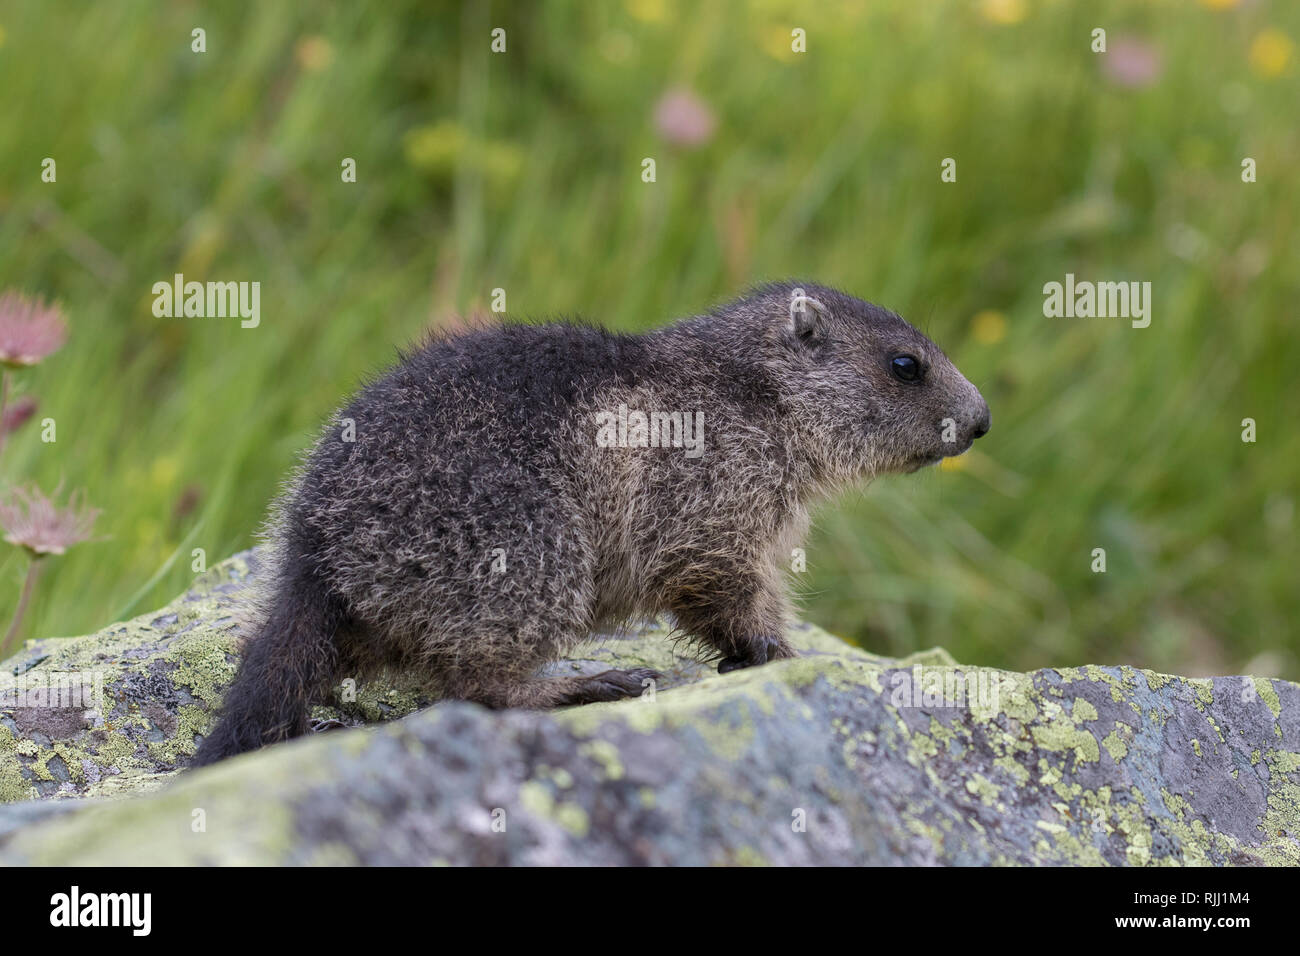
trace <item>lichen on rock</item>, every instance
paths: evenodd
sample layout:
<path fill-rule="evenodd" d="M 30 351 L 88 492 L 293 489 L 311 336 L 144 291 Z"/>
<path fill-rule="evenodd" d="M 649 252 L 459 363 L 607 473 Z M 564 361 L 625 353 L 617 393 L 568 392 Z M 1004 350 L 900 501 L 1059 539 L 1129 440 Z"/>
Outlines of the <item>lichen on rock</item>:
<path fill-rule="evenodd" d="M 246 552 L 211 570 L 171 606 L 87 637 L 30 642 L 0 673 L 0 802 L 0 862 L 8 863 L 999 864 L 1295 864 L 1300 862 L 1300 686 L 1257 678 L 1186 679 L 1123 667 L 1060 668 L 1021 674 L 958 665 L 941 649 L 894 661 L 868 654 L 806 624 L 791 629 L 801 657 L 721 676 L 702 665 L 654 623 L 587 642 L 549 673 L 650 665 L 665 676 L 648 698 L 548 712 L 495 712 L 461 702 L 434 703 L 422 688 L 392 677 L 344 687 L 313 714 L 329 726 L 378 723 L 370 729 L 322 733 L 181 775 L 236 668 L 240 590 L 258 575 L 257 555 Z"/>

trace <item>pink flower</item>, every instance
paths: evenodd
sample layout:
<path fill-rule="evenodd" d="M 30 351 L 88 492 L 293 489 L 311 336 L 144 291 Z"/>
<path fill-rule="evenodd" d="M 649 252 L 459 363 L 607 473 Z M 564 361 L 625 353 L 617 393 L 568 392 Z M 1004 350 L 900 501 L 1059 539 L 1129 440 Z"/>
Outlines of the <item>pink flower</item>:
<path fill-rule="evenodd" d="M 67 507 L 59 509 L 33 486 L 29 489 L 14 488 L 0 505 L 0 524 L 6 532 L 5 541 L 25 548 L 34 559 L 51 554 L 62 554 L 71 546 L 90 539 L 94 522 L 100 513 L 98 509 L 84 507 L 84 496 L 77 492 L 70 496 Z"/>
<path fill-rule="evenodd" d="M 1142 40 L 1132 37 L 1122 36 L 1114 39 L 1106 53 L 1102 54 L 1102 68 L 1105 75 L 1117 85 L 1132 88 L 1150 87 L 1162 72 L 1162 58 L 1158 49 Z"/>
<path fill-rule="evenodd" d="M 48 305 L 41 299 L 31 299 L 12 291 L 0 296 L 0 363 L 12 367 L 33 366 L 63 346 L 67 337 L 67 327 L 60 309 L 55 305 Z"/>
<path fill-rule="evenodd" d="M 668 92 L 657 103 L 654 113 L 654 122 L 659 133 L 668 143 L 689 147 L 697 146 L 707 141 L 712 135 L 716 124 L 714 114 L 702 100 L 688 90 L 678 88 Z"/>
<path fill-rule="evenodd" d="M 29 395 L 22 395 L 4 409 L 3 416 L 0 420 L 0 440 L 4 436 L 14 432 L 33 416 L 37 408 L 37 402 L 35 398 Z"/>

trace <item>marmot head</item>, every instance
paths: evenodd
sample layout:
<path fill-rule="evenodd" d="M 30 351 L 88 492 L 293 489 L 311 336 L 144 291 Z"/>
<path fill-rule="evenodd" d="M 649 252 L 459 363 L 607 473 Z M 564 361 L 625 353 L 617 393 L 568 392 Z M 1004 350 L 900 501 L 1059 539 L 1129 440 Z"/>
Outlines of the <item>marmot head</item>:
<path fill-rule="evenodd" d="M 962 453 L 990 429 L 990 413 L 984 398 L 934 343 L 893 312 L 828 288 L 809 283 L 786 282 L 765 287 L 741 302 L 739 312 L 758 322 L 763 330 L 760 360 L 773 372 L 784 403 L 791 411 L 789 424 L 809 451 L 820 458 L 830 477 L 848 480 L 888 473 L 912 471 Z"/>

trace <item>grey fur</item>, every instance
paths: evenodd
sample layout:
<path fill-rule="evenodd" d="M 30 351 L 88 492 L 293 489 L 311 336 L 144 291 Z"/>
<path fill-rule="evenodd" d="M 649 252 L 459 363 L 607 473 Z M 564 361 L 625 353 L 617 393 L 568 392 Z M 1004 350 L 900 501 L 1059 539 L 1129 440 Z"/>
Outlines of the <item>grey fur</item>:
<path fill-rule="evenodd" d="M 258 633 L 249 641 L 222 720 L 195 760 L 206 763 L 305 731 L 308 703 L 344 675 L 361 676 L 382 665 L 413 669 L 448 695 L 498 707 L 545 707 L 639 694 L 648 673 L 609 672 L 593 677 L 537 678 L 535 672 L 596 630 L 636 615 L 666 613 L 726 670 L 793 655 L 784 635 L 788 614 L 784 569 L 806 532 L 810 505 L 849 484 L 918 468 L 963 451 L 990 426 L 985 400 L 934 344 L 893 312 L 814 284 L 778 283 L 698 317 L 643 335 L 617 335 L 580 323 L 509 324 L 431 338 L 336 414 L 277 508 L 271 531 L 278 574 Z M 702 455 L 681 447 L 601 447 L 597 429 L 621 408 L 704 417 Z M 914 355 L 926 370 L 923 382 L 902 382 L 890 369 L 898 354 Z"/>

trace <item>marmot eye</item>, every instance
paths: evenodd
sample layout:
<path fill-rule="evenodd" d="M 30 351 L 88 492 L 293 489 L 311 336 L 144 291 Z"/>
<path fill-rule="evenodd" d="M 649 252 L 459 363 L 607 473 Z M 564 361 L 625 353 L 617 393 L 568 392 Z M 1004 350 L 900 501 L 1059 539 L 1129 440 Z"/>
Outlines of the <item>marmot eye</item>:
<path fill-rule="evenodd" d="M 897 379 L 908 382 L 919 381 L 922 377 L 922 367 L 918 359 L 910 355 L 898 355 L 891 360 L 891 370 Z"/>

